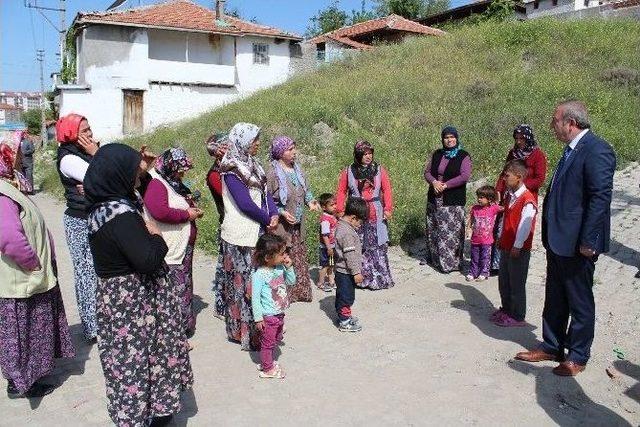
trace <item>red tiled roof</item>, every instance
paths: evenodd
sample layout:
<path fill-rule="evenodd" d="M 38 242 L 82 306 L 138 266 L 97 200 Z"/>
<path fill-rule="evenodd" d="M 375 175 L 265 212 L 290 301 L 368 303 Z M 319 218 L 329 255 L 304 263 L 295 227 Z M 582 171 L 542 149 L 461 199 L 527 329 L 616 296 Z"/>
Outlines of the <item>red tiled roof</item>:
<path fill-rule="evenodd" d="M 118 11 L 79 13 L 75 20 L 75 24 L 92 23 L 118 24 L 132 26 L 163 28 L 171 28 L 179 30 L 227 34 L 242 36 L 247 35 L 274 37 L 296 40 L 302 40 L 299 36 L 274 28 L 245 21 L 230 16 L 224 15 L 221 20 L 216 20 L 214 11 L 196 4 L 188 0 L 171 0 L 154 5 Z"/>
<path fill-rule="evenodd" d="M 8 104 L 4 103 L 0 103 L 0 110 L 22 110 L 22 108 Z"/>
<path fill-rule="evenodd" d="M 326 37 L 333 40 L 351 47 L 361 50 L 368 50 L 373 49 L 373 46 L 361 43 L 345 37 L 339 37 L 332 35 L 327 35 Z"/>
<path fill-rule="evenodd" d="M 394 30 L 418 34 L 431 35 L 437 36 L 444 35 L 444 31 L 423 25 L 405 18 L 398 15 L 393 14 L 385 17 L 371 20 L 338 29 L 312 38 L 308 42 L 317 44 L 318 43 L 325 42 L 328 38 L 339 41 L 367 34 L 386 29 Z"/>
<path fill-rule="evenodd" d="M 613 9 L 618 9 L 636 6 L 640 6 L 640 0 L 625 0 L 621 1 L 613 2 L 612 5 Z"/>

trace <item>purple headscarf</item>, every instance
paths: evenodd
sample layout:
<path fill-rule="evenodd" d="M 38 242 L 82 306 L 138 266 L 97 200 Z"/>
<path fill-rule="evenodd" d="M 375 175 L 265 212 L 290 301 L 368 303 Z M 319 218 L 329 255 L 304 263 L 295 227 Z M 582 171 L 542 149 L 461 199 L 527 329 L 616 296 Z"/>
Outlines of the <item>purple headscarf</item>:
<path fill-rule="evenodd" d="M 286 136 L 277 136 L 272 140 L 271 147 L 271 163 L 277 176 L 279 185 L 279 197 L 281 205 L 286 205 L 288 198 L 288 186 L 286 173 L 279 162 L 284 152 L 295 146 L 295 142 L 290 138 Z M 298 164 L 294 162 L 293 167 L 298 181 L 303 188 L 305 193 L 307 192 L 307 184 L 304 179 L 302 172 Z"/>

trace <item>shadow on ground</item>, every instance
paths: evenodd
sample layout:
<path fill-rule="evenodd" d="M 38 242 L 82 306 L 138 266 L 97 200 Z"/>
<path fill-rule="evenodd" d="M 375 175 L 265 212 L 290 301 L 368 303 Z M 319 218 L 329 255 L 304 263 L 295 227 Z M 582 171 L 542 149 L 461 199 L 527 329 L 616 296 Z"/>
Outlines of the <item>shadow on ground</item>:
<path fill-rule="evenodd" d="M 452 307 L 460 310 L 467 311 L 470 317 L 471 323 L 477 327 L 484 335 L 502 341 L 510 341 L 520 345 L 525 349 L 529 349 L 537 347 L 539 343 L 533 331 L 536 326 L 530 325 L 523 327 L 505 328 L 494 325 L 489 319 L 490 315 L 497 309 L 489 299 L 479 290 L 476 287 L 459 283 L 446 283 L 446 287 L 460 291 L 463 300 L 455 300 L 450 303 Z"/>
<path fill-rule="evenodd" d="M 616 369 L 622 373 L 632 378 L 638 382 L 627 390 L 626 390 L 624 394 L 636 401 L 640 403 L 640 366 L 632 363 L 626 360 L 616 360 L 613 364 Z"/>
<path fill-rule="evenodd" d="M 514 360 L 507 363 L 510 368 L 517 372 L 535 377 L 535 385 L 536 399 L 538 404 L 557 425 L 625 426 L 631 426 L 626 420 L 616 413 L 608 408 L 593 401 L 584 391 L 574 377 L 561 377 L 553 374 L 551 366 L 538 366 Z"/>

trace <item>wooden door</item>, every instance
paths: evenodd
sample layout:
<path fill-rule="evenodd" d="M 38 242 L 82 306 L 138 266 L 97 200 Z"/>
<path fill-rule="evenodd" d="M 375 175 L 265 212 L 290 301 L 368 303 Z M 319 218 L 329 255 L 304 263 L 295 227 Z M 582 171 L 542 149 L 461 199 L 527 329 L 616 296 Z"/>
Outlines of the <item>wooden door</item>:
<path fill-rule="evenodd" d="M 123 113 L 123 134 L 129 134 L 142 133 L 143 129 L 143 90 L 123 90 L 123 100 L 124 104 Z"/>

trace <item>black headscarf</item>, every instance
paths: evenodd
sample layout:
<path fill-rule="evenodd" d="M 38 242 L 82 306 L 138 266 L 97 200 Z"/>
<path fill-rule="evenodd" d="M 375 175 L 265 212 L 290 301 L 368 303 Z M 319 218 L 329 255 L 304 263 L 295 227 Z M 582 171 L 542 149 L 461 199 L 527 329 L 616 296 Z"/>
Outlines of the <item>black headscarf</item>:
<path fill-rule="evenodd" d="M 362 140 L 356 143 L 354 147 L 354 162 L 351 167 L 354 177 L 358 182 L 361 191 L 366 181 L 369 181 L 371 185 L 374 185 L 374 179 L 378 171 L 378 165 L 373 161 L 367 165 L 363 165 L 362 160 L 363 156 L 369 152 L 374 153 L 374 148 L 369 142 Z"/>
<path fill-rule="evenodd" d="M 462 147 L 457 129 L 452 126 L 447 126 L 442 129 L 441 135 L 441 140 L 443 147 L 444 156 L 448 159 L 452 159 L 452 158 L 456 157 L 459 151 Z M 451 148 L 446 147 L 444 140 L 446 135 L 453 135 L 456 139 L 456 145 Z"/>
<path fill-rule="evenodd" d="M 83 182 L 88 212 L 92 211 L 100 204 L 112 201 L 127 201 L 133 204 L 137 204 L 138 199 L 135 192 L 135 184 L 138 170 L 142 157 L 140 153 L 127 145 L 113 143 L 102 146 L 93 158 L 88 168 Z"/>

